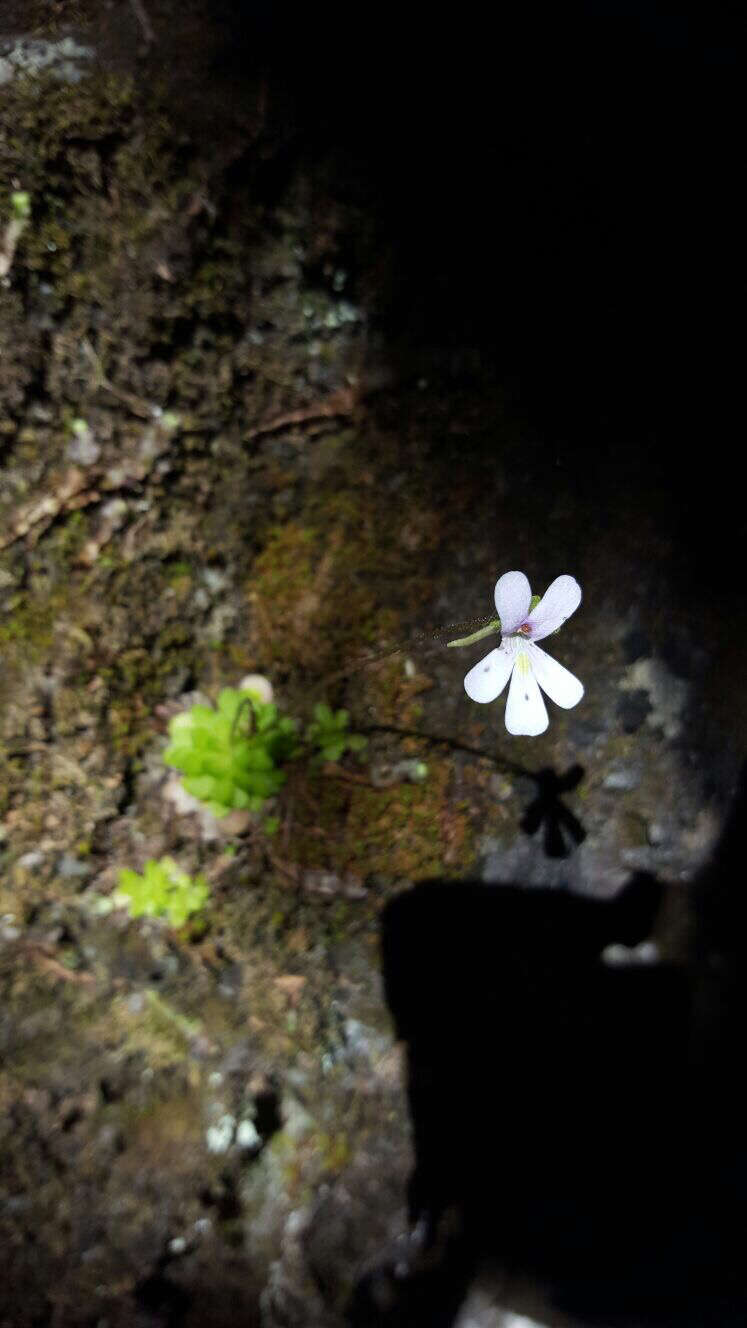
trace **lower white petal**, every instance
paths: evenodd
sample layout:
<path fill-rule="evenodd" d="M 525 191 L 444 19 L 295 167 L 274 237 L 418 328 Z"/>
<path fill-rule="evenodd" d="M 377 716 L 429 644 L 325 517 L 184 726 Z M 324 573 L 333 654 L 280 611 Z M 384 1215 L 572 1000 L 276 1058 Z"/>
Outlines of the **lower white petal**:
<path fill-rule="evenodd" d="M 464 679 L 465 691 L 472 700 L 481 703 L 488 703 L 496 699 L 505 686 L 514 663 L 513 655 L 504 648 L 500 647 L 493 650 L 468 672 Z"/>
<path fill-rule="evenodd" d="M 584 688 L 581 682 L 568 670 L 534 643 L 528 643 L 527 648 L 530 656 L 532 669 L 538 683 L 552 701 L 564 708 L 573 708 L 584 696 Z"/>
<path fill-rule="evenodd" d="M 529 654 L 522 650 L 517 656 L 509 690 L 505 714 L 506 729 L 513 735 L 536 736 L 546 730 L 549 722 L 547 713 L 538 684 L 532 669 Z"/>

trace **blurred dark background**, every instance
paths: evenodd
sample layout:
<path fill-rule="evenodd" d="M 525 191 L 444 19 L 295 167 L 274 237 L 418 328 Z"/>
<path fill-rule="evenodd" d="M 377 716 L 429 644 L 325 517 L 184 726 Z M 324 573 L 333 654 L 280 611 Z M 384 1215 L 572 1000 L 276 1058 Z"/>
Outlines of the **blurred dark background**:
<path fill-rule="evenodd" d="M 225 0 L 217 12 L 226 39 L 216 53 L 216 67 L 240 89 L 261 80 L 275 147 L 265 161 L 262 189 L 282 179 L 289 160 L 305 154 L 322 192 L 331 173 L 337 193 L 364 207 L 369 231 L 346 236 L 339 256 L 367 301 L 398 374 L 434 368 L 455 379 L 488 362 L 530 411 L 534 424 L 563 436 L 592 485 L 640 489 L 642 498 L 660 489 L 680 544 L 691 548 L 684 575 L 709 581 L 715 574 L 737 587 L 745 526 L 739 484 L 739 396 L 742 288 L 740 181 L 740 101 L 742 15 L 737 5 L 603 3 L 442 8 L 262 5 Z"/>
<path fill-rule="evenodd" d="M 448 7 L 440 11 L 232 6 L 223 12 L 234 38 L 228 66 L 266 79 L 269 103 L 282 116 L 287 150 L 362 209 L 369 230 L 346 238 L 340 258 L 372 313 L 372 324 L 397 377 L 438 374 L 456 392 L 498 378 L 541 433 L 563 442 L 563 483 L 592 518 L 597 501 L 659 512 L 674 551 L 660 576 L 679 603 L 715 596 L 743 638 L 742 569 L 745 527 L 740 478 L 741 243 L 740 160 L 741 13 L 736 5 L 590 4 L 564 6 Z M 698 892 L 702 947 L 692 969 L 610 971 L 597 964 L 603 943 L 622 939 L 610 910 L 602 941 L 580 902 L 518 893 L 430 885 L 394 905 L 384 923 L 385 966 L 392 1014 L 410 1049 L 411 1101 L 418 1159 L 411 1197 L 413 1222 L 457 1214 L 455 1229 L 435 1236 L 437 1270 L 415 1275 L 387 1319 L 369 1283 L 361 1286 L 356 1323 L 450 1323 L 478 1252 L 523 1262 L 551 1281 L 557 1302 L 595 1323 L 736 1324 L 744 1313 L 733 1202 L 744 1175 L 744 1147 L 734 1104 L 733 1064 L 744 1010 L 733 933 L 734 894 L 742 875 L 737 811 L 721 852 Z M 266 181 L 283 174 L 283 153 L 268 159 Z M 578 963 L 577 946 L 591 936 L 589 963 Z"/>
<path fill-rule="evenodd" d="M 745 1290 L 741 1252 L 745 1180 L 744 1097 L 737 1050 L 744 1033 L 744 905 L 741 891 L 746 782 L 744 777 L 723 837 L 694 891 L 701 907 L 701 936 L 689 964 L 612 964 L 605 958 L 609 944 L 637 945 L 649 935 L 662 901 L 662 884 L 640 873 L 609 903 L 567 894 L 469 882 L 428 881 L 397 897 L 383 913 L 383 953 L 387 996 L 398 1035 L 407 1043 L 416 1163 L 409 1190 L 411 1220 L 421 1236 L 406 1277 L 380 1265 L 359 1283 L 352 1319 L 359 1328 L 410 1325 L 449 1328 L 476 1268 L 491 1260 L 539 1279 L 555 1304 L 582 1322 L 610 1328 L 739 1326 L 745 1319 Z"/>
<path fill-rule="evenodd" d="M 618 4 L 504 6 L 489 14 L 476 6 L 431 11 L 236 4 L 224 10 L 232 41 L 225 55 L 245 77 L 262 70 L 276 95 L 285 92 L 289 137 L 312 154 L 335 150 L 340 181 L 369 203 L 393 261 L 379 289 L 380 313 L 392 332 L 413 341 L 487 339 L 510 368 L 577 416 L 580 407 L 628 417 L 652 405 L 691 417 L 693 400 L 701 407 L 717 386 L 726 395 L 738 353 L 733 341 L 738 294 L 740 67 L 735 42 L 741 21 L 737 8 Z"/>

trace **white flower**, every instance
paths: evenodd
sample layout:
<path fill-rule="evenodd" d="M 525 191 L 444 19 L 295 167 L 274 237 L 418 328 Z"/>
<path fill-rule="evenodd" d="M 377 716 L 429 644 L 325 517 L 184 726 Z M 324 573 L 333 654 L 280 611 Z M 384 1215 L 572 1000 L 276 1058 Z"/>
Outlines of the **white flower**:
<path fill-rule="evenodd" d="M 511 678 L 505 713 L 506 728 L 511 734 L 533 736 L 546 731 L 549 721 L 540 686 L 556 704 L 564 708 L 574 707 L 583 697 L 584 687 L 576 677 L 534 643 L 556 631 L 577 608 L 581 601 L 581 587 L 571 575 L 562 575 L 554 580 L 539 603 L 530 612 L 531 594 L 529 582 L 524 572 L 512 571 L 501 576 L 495 587 L 495 602 L 501 625 L 502 638 L 500 646 L 493 650 L 468 672 L 464 680 L 465 690 L 472 700 L 481 703 L 489 703 L 497 698 Z"/>
<path fill-rule="evenodd" d="M 258 674 L 247 674 L 238 685 L 238 691 L 248 691 L 253 692 L 263 703 L 271 703 L 273 700 L 273 687 L 269 680 L 264 675 Z"/>

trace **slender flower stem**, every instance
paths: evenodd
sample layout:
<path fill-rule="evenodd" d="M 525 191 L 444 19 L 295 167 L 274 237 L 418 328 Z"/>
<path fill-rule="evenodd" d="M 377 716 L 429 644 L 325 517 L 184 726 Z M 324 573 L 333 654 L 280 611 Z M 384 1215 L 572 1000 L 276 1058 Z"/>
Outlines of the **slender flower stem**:
<path fill-rule="evenodd" d="M 500 633 L 501 629 L 500 618 L 497 617 L 491 620 L 489 624 L 472 634 L 462 638 L 453 640 L 446 643 L 447 648 L 467 646 L 484 638 L 496 632 Z"/>

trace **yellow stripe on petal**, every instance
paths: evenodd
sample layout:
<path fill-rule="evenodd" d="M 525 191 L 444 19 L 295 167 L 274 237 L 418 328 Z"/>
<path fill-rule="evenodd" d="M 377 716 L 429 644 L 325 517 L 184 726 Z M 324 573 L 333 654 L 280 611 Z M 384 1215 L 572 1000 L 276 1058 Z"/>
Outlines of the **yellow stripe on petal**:
<path fill-rule="evenodd" d="M 546 731 L 549 721 L 545 705 L 528 656 L 523 651 L 518 658 L 511 679 L 505 714 L 506 729 L 513 735 L 534 736 Z"/>
<path fill-rule="evenodd" d="M 528 655 L 526 651 L 522 650 L 517 653 L 515 667 L 519 677 L 523 677 L 531 672 L 531 667 Z"/>

